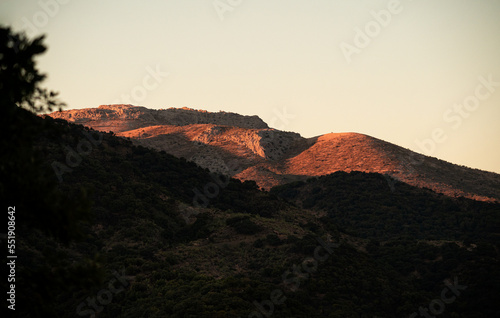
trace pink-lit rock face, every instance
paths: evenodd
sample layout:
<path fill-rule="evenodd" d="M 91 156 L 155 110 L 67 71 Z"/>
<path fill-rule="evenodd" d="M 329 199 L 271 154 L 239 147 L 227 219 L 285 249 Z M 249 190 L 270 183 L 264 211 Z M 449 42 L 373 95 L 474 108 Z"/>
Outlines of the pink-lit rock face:
<path fill-rule="evenodd" d="M 156 125 L 173 125 L 180 126 L 194 124 L 215 124 L 246 128 L 264 129 L 269 127 L 257 116 L 245 116 L 233 113 L 223 112 L 213 113 L 205 111 L 199 111 L 185 107 L 181 108 L 173 108 L 157 110 L 138 106 L 126 105 L 102 105 L 97 108 L 90 108 L 58 112 L 54 112 L 48 115 L 49 117 L 64 119 L 68 121 L 87 126 L 102 131 L 112 131 L 117 133 L 134 129 Z"/>
<path fill-rule="evenodd" d="M 417 154 L 409 150 L 373 137 L 357 133 L 331 133 L 312 138 L 303 138 L 299 134 L 271 129 L 258 116 L 243 116 L 238 114 L 222 112 L 214 113 L 186 108 L 172 108 L 164 110 L 156 110 L 128 105 L 102 105 L 100 107 L 51 113 L 47 116 L 63 119 L 102 131 L 112 131 L 119 136 L 131 138 L 134 143 L 164 151 L 178 157 L 184 157 L 211 171 L 230 175 L 241 180 L 253 180 L 264 189 L 289 182 L 332 173 L 338 171 L 352 171 L 375 172 L 389 175 L 396 179 L 418 187 L 425 187 L 450 196 L 463 196 L 485 201 L 500 200 L 500 175 L 493 173 L 456 165 L 434 158 Z"/>

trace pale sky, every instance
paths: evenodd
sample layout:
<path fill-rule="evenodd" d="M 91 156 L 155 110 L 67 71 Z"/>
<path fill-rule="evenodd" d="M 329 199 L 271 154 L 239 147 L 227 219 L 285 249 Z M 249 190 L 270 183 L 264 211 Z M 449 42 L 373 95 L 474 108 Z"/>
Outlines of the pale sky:
<path fill-rule="evenodd" d="M 43 0 L 39 1 L 3 0 L 0 4 L 0 23 L 26 32 L 30 36 L 46 34 L 47 53 L 40 57 L 38 67 L 49 76 L 44 86 L 59 92 L 68 109 L 85 108 L 114 103 L 129 103 L 150 108 L 187 107 L 216 111 L 222 110 L 248 115 L 257 115 L 273 127 L 311 137 L 332 132 L 360 132 L 457 164 L 500 173 L 500 0 L 404 0 L 398 1 L 306 0 L 185 0 L 138 1 L 126 0 Z M 436 141 L 418 144 L 434 135 Z"/>

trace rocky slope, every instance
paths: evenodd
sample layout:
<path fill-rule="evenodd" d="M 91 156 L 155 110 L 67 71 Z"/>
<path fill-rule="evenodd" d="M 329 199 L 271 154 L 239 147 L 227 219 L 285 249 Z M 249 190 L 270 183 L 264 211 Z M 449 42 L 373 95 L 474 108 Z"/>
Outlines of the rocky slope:
<path fill-rule="evenodd" d="M 155 125 L 173 125 L 180 126 L 194 124 L 214 124 L 248 128 L 263 129 L 268 128 L 267 124 L 261 120 L 258 116 L 245 116 L 233 113 L 222 112 L 216 113 L 212 113 L 201 110 L 194 110 L 186 107 L 180 108 L 173 108 L 156 110 L 143 107 L 128 105 L 102 105 L 97 108 L 92 108 L 55 112 L 48 115 L 54 118 L 61 118 L 73 123 L 80 124 L 91 127 L 96 130 L 105 131 L 112 131 L 116 133 L 133 129 Z"/>
<path fill-rule="evenodd" d="M 112 131 L 119 136 L 131 138 L 135 143 L 154 148 L 195 162 L 199 165 L 212 171 L 231 175 L 242 180 L 255 180 L 261 188 L 269 189 L 273 186 L 289 182 L 332 173 L 336 171 L 357 171 L 382 173 L 409 184 L 421 187 L 426 187 L 450 196 L 463 196 L 477 200 L 492 201 L 500 201 L 500 175 L 493 173 L 456 165 L 434 158 L 424 156 L 390 143 L 366 135 L 355 133 L 333 133 L 311 138 L 303 138 L 299 134 L 271 129 L 258 116 L 245 116 L 225 112 L 213 113 L 185 108 L 179 109 L 155 110 L 127 105 L 104 105 L 97 108 L 56 112 L 48 115 L 54 118 L 63 119 L 102 131 Z M 388 188 L 397 189 L 397 182 L 387 177 Z"/>

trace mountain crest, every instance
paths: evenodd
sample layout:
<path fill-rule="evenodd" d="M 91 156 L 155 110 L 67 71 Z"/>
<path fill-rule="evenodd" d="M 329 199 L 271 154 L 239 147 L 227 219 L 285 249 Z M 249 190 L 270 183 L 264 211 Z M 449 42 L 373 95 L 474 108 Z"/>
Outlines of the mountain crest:
<path fill-rule="evenodd" d="M 223 112 L 214 113 L 185 107 L 155 110 L 131 105 L 103 105 L 99 107 L 53 113 L 48 115 L 54 118 L 60 118 L 102 131 L 113 131 L 118 136 L 131 138 L 134 143 L 164 151 L 178 157 L 183 157 L 213 172 L 228 174 L 241 180 L 254 180 L 262 188 L 269 189 L 274 186 L 286 183 L 329 174 L 339 171 L 359 171 L 386 174 L 397 180 L 419 187 L 425 187 L 450 196 L 464 196 L 478 200 L 493 201 L 500 201 L 500 175 L 493 173 L 459 166 L 435 158 L 424 156 L 390 143 L 367 135 L 356 133 L 332 133 L 310 138 L 304 138 L 296 133 L 271 129 L 257 116 L 247 116 Z M 394 184 L 388 181 L 388 187 L 394 190 Z"/>
<path fill-rule="evenodd" d="M 155 109 L 149 109 L 145 107 L 120 104 L 102 105 L 96 108 L 77 109 L 51 113 L 49 117 L 64 119 L 70 122 L 92 127 L 97 130 L 106 131 L 112 131 L 116 133 L 133 129 L 158 125 L 168 125 L 181 126 L 197 124 L 211 124 L 222 125 L 252 129 L 265 129 L 269 128 L 267 124 L 257 116 L 246 116 L 222 111 L 215 113 L 204 110 L 196 110 L 186 107 L 181 108 Z"/>

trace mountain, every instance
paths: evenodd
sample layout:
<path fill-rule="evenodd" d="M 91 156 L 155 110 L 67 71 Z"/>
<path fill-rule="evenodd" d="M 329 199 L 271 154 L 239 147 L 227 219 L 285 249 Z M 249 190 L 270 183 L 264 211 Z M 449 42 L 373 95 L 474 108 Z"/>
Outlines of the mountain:
<path fill-rule="evenodd" d="M 62 119 L 94 129 L 107 132 L 112 131 L 118 136 L 130 138 L 135 144 L 162 150 L 177 157 L 182 157 L 214 172 L 226 174 L 241 180 L 254 180 L 262 189 L 269 189 L 274 186 L 340 171 L 359 171 L 385 174 L 399 181 L 422 188 L 426 188 L 454 197 L 462 196 L 483 201 L 500 201 L 500 174 L 464 167 L 431 157 L 426 156 L 370 136 L 357 133 L 332 133 L 306 139 L 295 133 L 276 130 L 271 128 L 257 116 L 245 116 L 225 112 L 213 113 L 188 108 L 157 110 L 129 105 L 103 105 L 96 108 L 55 112 L 47 115 L 54 118 Z M 388 186 L 392 186 L 391 179 L 388 179 Z"/>
<path fill-rule="evenodd" d="M 263 192 L 254 181 L 230 178 L 163 151 L 139 145 L 141 140 L 132 140 L 48 116 L 40 117 L 35 114 L 61 106 L 54 93 L 38 86 L 44 76 L 38 73 L 32 57 L 46 50 L 40 37 L 30 41 L 22 34 L 11 34 L 10 29 L 0 28 L 1 76 L 4 80 L 0 86 L 0 129 L 0 201 L 5 203 L 8 229 L 0 237 L 0 243 L 6 248 L 8 275 L 0 284 L 6 295 L 2 317 L 148 317 L 152 318 L 301 317 L 445 317 L 499 317 L 498 301 L 500 293 L 500 203 L 455 198 L 397 181 L 386 175 L 356 171 L 335 173 L 284 184 Z M 257 118 L 220 114 L 199 118 L 189 109 L 169 111 L 179 125 L 153 116 L 160 113 L 138 108 L 113 106 L 90 112 L 103 127 L 129 130 L 154 125 L 200 129 L 200 145 L 214 152 L 238 158 L 223 164 L 230 173 L 239 174 L 243 169 L 238 162 L 258 160 L 267 164 L 305 154 L 299 161 L 305 162 L 322 142 L 333 142 L 334 137 L 309 141 L 292 134 L 270 130 Z M 243 141 L 241 158 L 230 148 Z M 188 139 L 182 131 L 176 134 L 188 150 Z M 76 120 L 91 122 L 88 114 Z M 210 126 L 214 133 L 203 134 Z M 271 145 L 261 143 L 262 138 L 270 141 Z M 223 119 L 225 125 L 211 122 Z"/>
<path fill-rule="evenodd" d="M 37 136 L 34 149 L 38 150 L 48 174 L 44 177 L 58 183 L 59 196 L 73 199 L 72 193 L 79 190 L 88 193 L 93 219 L 81 225 L 85 237 L 68 245 L 61 244 L 52 236 L 22 228 L 16 242 L 20 261 L 16 270 L 19 295 L 18 309 L 21 317 L 69 317 L 73 316 L 132 317 L 414 317 L 424 310 L 443 313 L 442 317 L 494 317 L 499 315 L 496 299 L 500 293 L 498 258 L 500 204 L 476 201 L 464 198 L 452 198 L 397 181 L 389 188 L 387 177 L 377 173 L 341 172 L 275 187 L 269 192 L 259 190 L 255 182 L 230 179 L 211 173 L 193 163 L 160 151 L 134 144 L 129 140 L 49 117 L 42 120 L 45 126 Z M 102 279 L 92 285 L 82 269 L 90 258 L 104 271 Z M 204 204 L 196 204 L 193 198 L 206 188 L 211 188 Z M 32 310 L 41 304 L 52 314 L 35 315 Z M 22 200 L 16 207 L 20 216 L 27 214 Z M 48 221 L 55 226 L 64 221 L 55 216 Z M 33 202 L 32 213 L 37 214 L 36 205 L 46 202 Z M 62 181 L 56 176 L 62 172 Z"/>

